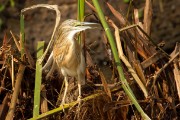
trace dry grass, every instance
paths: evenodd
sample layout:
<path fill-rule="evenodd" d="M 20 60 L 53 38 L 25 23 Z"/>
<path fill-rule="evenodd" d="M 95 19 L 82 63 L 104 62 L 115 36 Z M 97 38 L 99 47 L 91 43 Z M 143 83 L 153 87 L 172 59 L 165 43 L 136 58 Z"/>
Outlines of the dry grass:
<path fill-rule="evenodd" d="M 120 59 L 122 60 L 123 64 L 122 64 L 125 76 L 139 103 L 147 115 L 152 119 L 178 119 L 180 116 L 180 108 L 179 104 L 180 96 L 180 70 L 179 72 L 180 64 L 180 45 L 177 43 L 175 50 L 169 55 L 158 46 L 154 44 L 150 37 L 152 18 L 152 7 L 151 2 L 147 0 L 144 9 L 144 15 L 143 22 L 140 22 L 137 9 L 133 9 L 133 22 L 126 19 L 121 13 L 114 9 L 112 5 L 105 3 L 114 16 L 113 20 L 108 15 L 106 18 L 114 33 L 114 37 L 116 40 Z M 67 97 L 65 101 L 71 105 L 66 107 L 65 112 L 58 110 L 53 114 L 49 114 L 48 119 L 60 119 L 69 120 L 73 119 L 84 120 L 106 120 L 141 119 L 141 116 L 122 89 L 121 84 L 114 61 L 109 54 L 109 63 L 106 67 L 112 71 L 111 80 L 105 78 L 106 73 L 99 69 L 98 65 L 88 64 L 86 69 L 87 83 L 83 88 L 83 98 L 84 98 L 79 111 L 77 104 L 72 102 L 77 100 L 78 92 L 76 84 L 71 80 Z M 1 71 L 0 72 L 0 94 L 2 102 L 0 106 L 0 119 L 4 119 L 7 114 L 14 86 L 13 76 L 12 71 L 14 71 L 16 80 L 22 66 L 26 66 L 23 76 L 21 87 L 14 114 L 14 119 L 25 119 L 32 118 L 33 108 L 35 71 L 32 58 L 28 50 L 25 50 L 26 57 L 24 61 L 20 60 L 20 55 L 18 43 L 18 38 L 12 34 L 13 40 L 8 40 L 11 36 L 5 36 L 1 47 L 0 56 Z M 45 72 L 43 75 L 43 79 L 41 102 L 41 113 L 57 109 L 59 104 L 57 103 L 59 94 L 63 79 L 59 75 L 56 70 L 49 80 L 45 80 Z M 90 8 L 96 13 L 95 8 L 89 3 L 87 3 Z M 92 63 L 91 55 L 87 57 L 88 63 Z M 147 92 L 147 97 L 145 94 L 145 89 L 143 92 L 143 85 Z M 12 68 L 12 61 L 14 61 L 14 66 Z M 109 46 L 109 42 L 104 45 Z M 140 82 L 136 82 L 138 78 Z M 106 47 L 108 52 L 109 47 Z M 13 59 L 11 59 L 13 55 Z"/>

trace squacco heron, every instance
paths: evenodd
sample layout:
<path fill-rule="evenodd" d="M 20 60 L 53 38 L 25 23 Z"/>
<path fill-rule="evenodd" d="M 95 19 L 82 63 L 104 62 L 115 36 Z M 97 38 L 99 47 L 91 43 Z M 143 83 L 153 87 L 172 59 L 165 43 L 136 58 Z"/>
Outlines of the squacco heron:
<path fill-rule="evenodd" d="M 54 42 L 53 49 L 53 50 L 48 61 L 50 60 L 52 61 L 51 57 L 52 58 L 53 58 L 55 63 L 56 63 L 58 68 L 61 72 L 64 77 L 65 87 L 64 93 L 61 104 L 62 106 L 65 102 L 65 98 L 67 93 L 68 85 L 68 76 L 75 77 L 78 82 L 78 87 L 79 95 L 77 100 L 78 100 L 79 103 L 81 99 L 81 85 L 84 85 L 85 83 L 85 68 L 86 64 L 85 63 L 85 59 L 83 54 L 81 45 L 78 43 L 76 34 L 87 29 L 89 29 L 94 28 L 91 26 L 97 23 L 83 22 L 81 22 L 77 20 L 70 19 L 65 21 L 57 28 L 56 35 L 57 35 Z M 54 67 L 54 62 L 53 65 Z"/>

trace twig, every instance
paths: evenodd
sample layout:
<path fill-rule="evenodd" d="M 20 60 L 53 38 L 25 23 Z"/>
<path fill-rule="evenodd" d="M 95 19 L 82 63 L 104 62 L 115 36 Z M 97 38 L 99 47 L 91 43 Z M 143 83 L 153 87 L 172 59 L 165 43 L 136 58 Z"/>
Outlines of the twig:
<path fill-rule="evenodd" d="M 11 72 L 12 76 L 11 74 L 12 78 L 12 88 L 14 91 L 14 81 L 15 83 L 14 78 L 14 59 L 13 61 L 14 58 L 12 54 L 11 57 L 11 64 L 12 68 L 11 66 L 12 70 L 11 69 L 12 73 Z"/>
<path fill-rule="evenodd" d="M 162 71 L 175 59 L 179 54 L 179 52 L 177 53 L 164 65 L 154 76 L 154 81 L 153 86 L 155 82 L 159 76 Z"/>
<path fill-rule="evenodd" d="M 175 62 L 174 65 L 174 70 L 173 70 L 176 84 L 177 91 L 179 99 L 180 101 L 180 69 L 179 71 L 178 66 Z"/>
<path fill-rule="evenodd" d="M 142 62 L 141 63 L 142 68 L 145 69 L 156 62 L 160 59 L 164 57 L 164 56 L 161 51 L 159 51 L 155 53 L 150 57 Z"/>
<path fill-rule="evenodd" d="M 174 78 L 176 83 L 176 87 L 179 99 L 180 101 L 180 68 L 179 70 L 180 64 L 180 43 L 176 43 L 176 45 L 175 50 L 171 53 L 171 57 L 172 56 L 178 52 L 179 52 L 179 58 L 177 58 L 174 62 L 174 70 L 173 68 Z"/>
<path fill-rule="evenodd" d="M 152 44 L 156 46 L 163 54 L 164 55 L 168 58 L 169 58 L 169 56 L 162 48 L 157 45 L 147 33 L 138 25 L 137 24 L 138 29 L 150 40 Z"/>
<path fill-rule="evenodd" d="M 101 80 L 105 93 L 108 95 L 112 102 L 112 97 L 110 89 L 108 86 L 107 82 L 103 73 L 99 70 L 99 74 L 101 78 Z"/>
<path fill-rule="evenodd" d="M 11 34 L 15 43 L 17 48 L 18 48 L 18 51 L 20 51 L 20 45 L 17 40 L 13 33 L 12 32 L 11 30 L 10 32 Z"/>

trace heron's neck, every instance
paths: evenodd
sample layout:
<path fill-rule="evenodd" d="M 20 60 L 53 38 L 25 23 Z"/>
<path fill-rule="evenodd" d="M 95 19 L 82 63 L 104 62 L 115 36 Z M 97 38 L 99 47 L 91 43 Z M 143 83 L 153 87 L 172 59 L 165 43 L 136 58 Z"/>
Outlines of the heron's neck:
<path fill-rule="evenodd" d="M 61 31 L 60 29 L 59 34 L 56 41 L 55 42 L 55 46 L 56 44 L 59 48 L 60 47 L 67 43 L 68 42 L 72 43 L 72 45 L 74 45 L 74 41 L 75 43 L 74 38 L 76 33 L 80 31 L 74 31 L 76 30 L 72 31 Z"/>
<path fill-rule="evenodd" d="M 72 31 L 70 31 L 67 35 L 67 39 L 73 42 L 74 42 L 74 40 L 75 34 L 79 32 L 80 31 L 74 30 Z"/>

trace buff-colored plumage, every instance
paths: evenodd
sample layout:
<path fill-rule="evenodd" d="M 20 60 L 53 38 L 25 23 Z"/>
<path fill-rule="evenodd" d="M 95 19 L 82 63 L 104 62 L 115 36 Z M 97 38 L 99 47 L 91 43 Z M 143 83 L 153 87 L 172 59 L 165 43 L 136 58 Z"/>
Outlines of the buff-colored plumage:
<path fill-rule="evenodd" d="M 58 27 L 57 32 L 57 36 L 56 36 L 53 48 L 53 53 L 52 53 L 54 61 L 55 61 L 58 67 L 62 73 L 64 77 L 65 84 L 65 88 L 64 95 L 62 99 L 62 103 L 60 104 L 64 104 L 65 102 L 65 97 L 67 92 L 68 86 L 68 76 L 75 77 L 78 81 L 79 95 L 78 100 L 80 100 L 81 96 L 81 85 L 84 85 L 85 83 L 85 60 L 81 47 L 76 39 L 75 38 L 77 32 L 83 31 L 92 27 L 87 26 L 83 26 L 87 24 L 91 24 L 93 23 L 81 22 L 80 22 L 76 20 L 67 20 L 64 22 Z"/>

